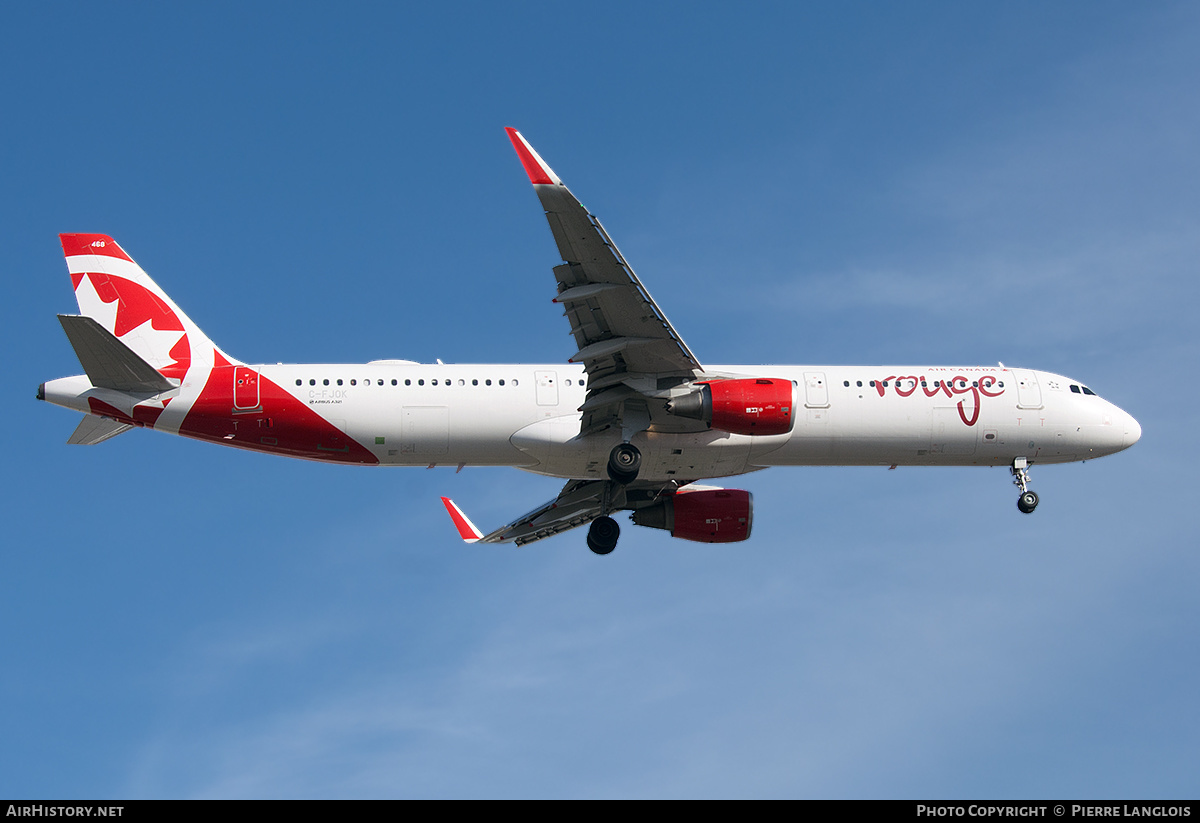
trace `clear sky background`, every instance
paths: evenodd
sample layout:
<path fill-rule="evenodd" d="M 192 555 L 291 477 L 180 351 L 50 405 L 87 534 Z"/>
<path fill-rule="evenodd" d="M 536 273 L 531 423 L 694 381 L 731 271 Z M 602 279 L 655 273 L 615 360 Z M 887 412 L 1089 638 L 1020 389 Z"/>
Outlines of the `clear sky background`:
<path fill-rule="evenodd" d="M 0 797 L 1196 797 L 1200 788 L 1200 534 L 1196 514 L 1200 173 L 1200 8 L 1194 2 L 717 4 L 639 4 L 25 4 L 6 7 L 2 38 L 2 221 L 9 295 L 0 306 L 9 440 L 0 505 Z M 628 525 L 613 556 L 593 557 L 580 530 L 523 549 L 462 545 L 437 499 L 449 493 L 487 530 L 555 495 L 560 482 L 504 469 L 360 469 L 291 461 L 137 431 L 92 448 L 65 446 L 77 415 L 33 400 L 37 383 L 81 370 L 54 316 L 77 310 L 56 233 L 110 233 L 222 348 L 248 362 L 354 362 L 391 357 L 452 362 L 565 362 L 574 346 L 551 299 L 557 254 L 537 200 L 502 128 L 515 125 L 602 221 L 702 362 L 1006 364 L 1062 372 L 1138 417 L 1145 435 L 1133 450 L 1095 462 L 1032 469 L 1041 508 L 1024 517 L 1005 469 L 776 469 L 732 481 L 756 494 L 755 536 L 743 545 L 701 546 Z"/>

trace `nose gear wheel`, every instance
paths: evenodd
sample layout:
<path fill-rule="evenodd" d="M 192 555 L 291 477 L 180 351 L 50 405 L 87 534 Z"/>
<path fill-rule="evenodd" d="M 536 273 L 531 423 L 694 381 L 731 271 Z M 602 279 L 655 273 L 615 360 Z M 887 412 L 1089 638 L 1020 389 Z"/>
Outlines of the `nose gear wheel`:
<path fill-rule="evenodd" d="M 1018 509 L 1023 513 L 1028 514 L 1034 512 L 1039 502 L 1039 498 L 1036 493 L 1028 489 L 1029 477 L 1028 464 L 1026 458 L 1022 457 L 1014 460 L 1010 470 L 1014 478 L 1013 482 L 1021 491 L 1017 504 Z"/>

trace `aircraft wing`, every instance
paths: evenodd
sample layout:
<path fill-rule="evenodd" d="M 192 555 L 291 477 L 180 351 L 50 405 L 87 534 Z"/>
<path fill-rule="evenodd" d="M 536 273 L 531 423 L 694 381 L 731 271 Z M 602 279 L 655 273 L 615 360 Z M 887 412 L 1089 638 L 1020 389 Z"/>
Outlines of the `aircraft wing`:
<path fill-rule="evenodd" d="M 659 381 L 682 382 L 698 376 L 704 369 L 625 260 L 596 217 L 581 204 L 518 131 L 508 127 L 509 136 L 543 207 L 563 262 L 553 269 L 559 287 L 555 301 L 563 306 L 579 349 L 569 361 L 584 364 L 588 377 L 588 396 L 583 408 L 582 434 L 630 423 L 624 417 L 645 415 L 644 425 L 655 415 L 656 403 L 647 407 L 643 391 L 663 388 Z"/>
<path fill-rule="evenodd" d="M 453 501 L 445 497 L 441 498 L 462 539 L 469 543 L 514 543 L 522 545 L 553 536 L 588 523 L 604 514 L 632 508 L 635 502 L 650 502 L 664 492 L 673 491 L 681 484 L 675 481 L 650 483 L 637 481 L 622 487 L 606 481 L 572 480 L 565 485 L 556 498 L 523 515 L 512 522 L 485 535 L 473 524 Z M 605 493 L 611 495 L 606 507 L 604 498 Z"/>

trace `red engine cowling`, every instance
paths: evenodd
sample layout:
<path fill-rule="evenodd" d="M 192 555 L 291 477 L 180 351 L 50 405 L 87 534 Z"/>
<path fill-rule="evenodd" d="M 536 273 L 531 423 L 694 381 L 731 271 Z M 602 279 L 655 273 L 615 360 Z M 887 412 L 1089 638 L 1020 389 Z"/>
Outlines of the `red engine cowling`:
<path fill-rule="evenodd" d="M 766 378 L 746 378 L 709 381 L 699 384 L 700 388 L 691 394 L 671 400 L 667 405 L 668 411 L 677 415 L 703 421 L 711 428 L 736 434 L 757 435 L 787 434 L 793 427 L 794 386 L 790 380 Z"/>
<path fill-rule="evenodd" d="M 635 511 L 632 517 L 634 524 L 668 530 L 673 537 L 699 542 L 714 543 L 740 542 L 750 538 L 753 514 L 752 494 L 747 491 L 735 489 L 704 489 L 692 491 L 681 491 L 649 507 Z"/>

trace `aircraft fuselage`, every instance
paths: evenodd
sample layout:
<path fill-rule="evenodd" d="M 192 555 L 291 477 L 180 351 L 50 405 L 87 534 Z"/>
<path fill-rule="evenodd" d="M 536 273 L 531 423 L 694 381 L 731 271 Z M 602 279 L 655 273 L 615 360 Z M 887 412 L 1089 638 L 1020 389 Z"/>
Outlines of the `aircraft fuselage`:
<path fill-rule="evenodd" d="M 1008 466 L 1019 489 L 1018 510 L 1029 515 L 1039 500 L 1029 486 L 1029 465 L 1087 460 L 1128 448 L 1142 433 L 1135 419 L 1076 381 L 1051 373 L 1003 367 L 714 366 L 701 363 L 605 231 L 515 128 L 506 131 L 541 204 L 562 261 L 553 268 L 557 303 L 569 323 L 576 350 L 566 365 L 451 365 L 389 360 L 356 365 L 250 365 L 219 349 L 110 236 L 101 234 L 59 235 L 80 312 L 58 318 L 86 374 L 40 385 L 38 398 L 85 413 L 68 443 L 93 446 L 138 426 L 254 451 L 342 464 L 413 466 L 509 466 L 567 480 L 556 498 L 485 535 L 449 497 L 443 503 L 460 537 L 468 543 L 530 543 L 589 523 L 588 546 L 599 555 L 613 551 L 620 531 L 611 514 L 630 510 L 634 524 L 667 530 L 675 537 L 707 543 L 748 540 L 754 516 L 749 491 L 698 486 L 697 481 L 787 465 Z"/>
<path fill-rule="evenodd" d="M 622 439 L 620 429 L 580 436 L 580 412 L 587 390 L 584 368 L 570 365 L 469 365 L 380 362 L 361 365 L 226 365 L 213 368 L 202 387 L 183 382 L 174 397 L 152 399 L 92 386 L 85 375 L 45 383 L 44 399 L 81 412 L 105 415 L 135 425 L 246 449 L 337 463 L 406 466 L 510 466 L 561 478 L 602 479 L 609 450 Z M 631 439 L 645 457 L 640 476 L 650 481 L 732 476 L 775 465 L 1009 465 L 1018 455 L 1040 464 L 1081 461 L 1120 451 L 1137 440 L 1141 429 L 1130 415 L 1094 394 L 1084 394 L 1081 383 L 1052 373 L 1001 367 L 711 366 L 713 373 L 769 376 L 793 381 L 794 423 L 790 433 L 761 436 L 729 433 L 687 423 L 694 431 L 671 431 L 655 425 Z"/>

